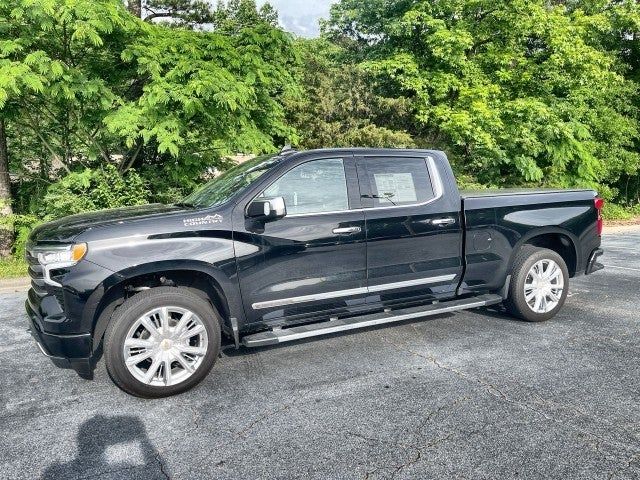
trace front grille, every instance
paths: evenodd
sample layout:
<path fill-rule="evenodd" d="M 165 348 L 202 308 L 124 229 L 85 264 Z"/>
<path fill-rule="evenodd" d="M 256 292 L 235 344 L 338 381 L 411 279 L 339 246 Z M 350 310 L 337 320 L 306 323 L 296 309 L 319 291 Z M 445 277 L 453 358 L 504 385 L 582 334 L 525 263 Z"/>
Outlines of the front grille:
<path fill-rule="evenodd" d="M 31 284 L 33 289 L 37 295 L 41 297 L 47 295 L 46 285 L 44 281 L 44 275 L 42 266 L 38 262 L 37 258 L 33 252 L 28 249 L 26 254 L 26 258 L 28 265 L 28 273 L 31 279 Z"/>
<path fill-rule="evenodd" d="M 54 295 L 61 307 L 64 305 L 63 289 L 45 284 L 43 267 L 39 263 L 36 254 L 28 247 L 26 253 L 26 258 L 28 265 L 28 273 L 31 279 L 31 283 L 33 295 L 39 299 L 40 299 L 48 295 Z M 36 306 L 39 302 L 35 298 L 31 298 L 32 304 Z"/>

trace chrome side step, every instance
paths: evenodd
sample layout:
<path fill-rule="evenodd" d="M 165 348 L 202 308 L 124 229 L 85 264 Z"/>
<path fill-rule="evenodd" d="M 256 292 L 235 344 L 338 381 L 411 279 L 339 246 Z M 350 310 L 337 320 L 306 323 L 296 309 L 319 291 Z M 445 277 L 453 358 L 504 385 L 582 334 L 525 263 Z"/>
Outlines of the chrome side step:
<path fill-rule="evenodd" d="M 270 345 L 312 337 L 378 325 L 462 310 L 496 304 L 502 302 L 502 297 L 498 295 L 487 294 L 474 297 L 454 300 L 423 306 L 391 311 L 332 320 L 323 322 L 251 334 L 242 338 L 241 343 L 247 347 L 256 347 Z"/>

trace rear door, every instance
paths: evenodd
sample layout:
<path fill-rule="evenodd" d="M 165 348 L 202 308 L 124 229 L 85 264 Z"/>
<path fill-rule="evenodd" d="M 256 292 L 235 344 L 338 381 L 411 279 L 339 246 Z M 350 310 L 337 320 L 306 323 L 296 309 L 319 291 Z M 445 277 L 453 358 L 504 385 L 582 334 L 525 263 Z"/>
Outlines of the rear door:
<path fill-rule="evenodd" d="M 240 283 L 245 312 L 249 322 L 269 322 L 286 317 L 288 321 L 322 315 L 359 303 L 364 304 L 366 292 L 366 251 L 364 217 L 360 202 L 360 195 L 353 156 L 344 154 L 336 157 L 318 158 L 301 161 L 268 185 L 258 196 L 284 197 L 287 210 L 285 218 L 260 224 L 256 224 L 244 217 L 244 205 L 238 205 L 234 213 L 234 236 Z M 243 256 L 244 249 L 251 254 Z"/>
<path fill-rule="evenodd" d="M 462 255 L 462 229 L 458 198 L 456 203 L 447 194 L 435 160 L 431 157 L 405 156 L 364 156 L 357 159 L 357 166 L 363 199 L 366 230 L 367 250 L 368 302 L 391 306 L 395 304 L 419 303 L 453 296 L 463 270 Z"/>

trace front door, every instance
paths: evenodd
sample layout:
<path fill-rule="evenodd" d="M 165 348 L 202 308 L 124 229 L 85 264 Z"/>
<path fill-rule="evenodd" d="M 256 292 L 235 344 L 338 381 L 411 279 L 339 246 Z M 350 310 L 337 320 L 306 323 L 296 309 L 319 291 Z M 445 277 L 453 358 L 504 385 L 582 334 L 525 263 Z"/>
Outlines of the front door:
<path fill-rule="evenodd" d="M 451 194 L 447 195 L 435 159 L 403 156 L 386 156 L 382 157 L 361 157 L 357 160 L 358 174 L 361 181 L 366 227 L 367 244 L 368 302 L 387 306 L 416 304 L 453 296 L 462 272 L 462 230 L 459 202 L 454 203 Z"/>
<path fill-rule="evenodd" d="M 234 214 L 234 240 L 237 249 L 254 250 L 247 255 L 237 251 L 238 273 L 247 322 L 276 324 L 286 317 L 287 321 L 329 314 L 359 303 L 364 305 L 366 292 L 366 250 L 364 216 L 360 203 L 360 195 L 353 156 L 345 155 L 338 158 L 320 158 L 304 161 L 294 166 L 263 190 L 259 196 L 284 198 L 287 211 L 285 218 L 259 224 L 243 217 L 245 205 L 238 205 Z"/>

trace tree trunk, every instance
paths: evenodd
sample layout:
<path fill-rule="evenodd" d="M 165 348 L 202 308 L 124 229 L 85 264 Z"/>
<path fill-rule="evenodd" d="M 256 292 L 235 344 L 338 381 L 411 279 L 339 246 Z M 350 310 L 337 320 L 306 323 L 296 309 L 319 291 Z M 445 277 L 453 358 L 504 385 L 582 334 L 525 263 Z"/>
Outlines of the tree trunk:
<path fill-rule="evenodd" d="M 139 18 L 142 18 L 142 0 L 129 0 L 127 1 L 128 9 L 131 14 Z"/>
<path fill-rule="evenodd" d="M 5 123 L 4 119 L 0 119 L 0 258 L 8 257 L 11 253 L 11 249 L 13 241 L 13 230 L 12 226 L 6 223 L 7 217 L 12 214 L 11 199 L 11 190 L 9 172 L 9 164 L 7 142 Z"/>

